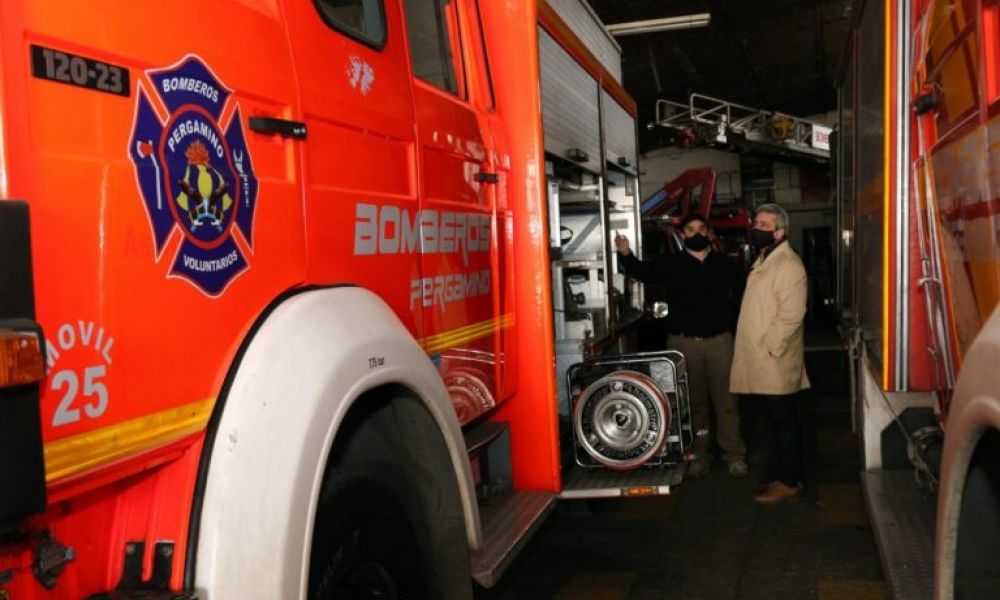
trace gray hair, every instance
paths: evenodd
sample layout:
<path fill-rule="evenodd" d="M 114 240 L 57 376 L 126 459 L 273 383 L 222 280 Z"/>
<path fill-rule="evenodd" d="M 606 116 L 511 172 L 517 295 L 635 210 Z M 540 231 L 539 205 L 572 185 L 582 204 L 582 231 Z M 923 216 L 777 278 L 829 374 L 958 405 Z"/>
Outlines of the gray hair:
<path fill-rule="evenodd" d="M 788 230 L 789 218 L 787 211 L 779 205 L 775 203 L 766 203 L 757 207 L 757 213 L 766 213 L 774 215 L 776 218 L 776 228 Z"/>

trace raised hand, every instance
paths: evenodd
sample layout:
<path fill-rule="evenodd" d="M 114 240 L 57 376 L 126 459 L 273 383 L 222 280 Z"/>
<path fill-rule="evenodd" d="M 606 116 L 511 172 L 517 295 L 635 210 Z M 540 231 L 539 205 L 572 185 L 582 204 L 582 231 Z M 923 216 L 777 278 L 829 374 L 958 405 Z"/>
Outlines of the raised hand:
<path fill-rule="evenodd" d="M 622 255 L 628 255 L 630 252 L 630 248 L 629 239 L 625 236 L 617 232 L 614 240 L 615 248 L 618 253 Z"/>

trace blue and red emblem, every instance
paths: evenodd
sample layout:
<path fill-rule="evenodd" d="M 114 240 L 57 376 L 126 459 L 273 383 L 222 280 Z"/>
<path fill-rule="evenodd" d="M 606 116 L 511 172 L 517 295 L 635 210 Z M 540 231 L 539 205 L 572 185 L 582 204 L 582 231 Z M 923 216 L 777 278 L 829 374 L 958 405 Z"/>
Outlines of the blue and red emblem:
<path fill-rule="evenodd" d="M 242 245 L 253 252 L 253 227 L 258 187 L 245 137 L 238 103 L 227 112 L 227 103 L 232 93 L 197 56 L 189 56 L 170 68 L 146 71 L 156 96 L 168 114 L 162 119 L 141 82 L 138 86 L 136 114 L 128 154 L 135 167 L 138 185 L 152 227 L 157 261 L 161 259 L 165 246 L 176 227 L 183 236 L 168 275 L 184 278 L 210 296 L 217 296 L 249 266 Z"/>

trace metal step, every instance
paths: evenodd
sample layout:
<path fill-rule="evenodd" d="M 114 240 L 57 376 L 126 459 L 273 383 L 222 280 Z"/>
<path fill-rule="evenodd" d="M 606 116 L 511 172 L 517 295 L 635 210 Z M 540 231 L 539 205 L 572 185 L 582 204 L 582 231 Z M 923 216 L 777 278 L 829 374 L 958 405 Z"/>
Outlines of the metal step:
<path fill-rule="evenodd" d="M 875 470 L 861 473 L 861 479 L 885 574 L 894 598 L 909 600 L 931 600 L 933 593 L 933 566 L 936 511 L 936 497 L 929 495 L 917 487 L 911 470 Z"/>
<path fill-rule="evenodd" d="M 564 473 L 563 488 L 560 498 L 567 499 L 600 498 L 632 496 L 666 495 L 670 493 L 670 488 L 682 481 L 686 465 L 682 463 L 669 467 L 642 468 L 629 471 L 617 471 L 600 468 L 585 468 L 575 464 Z"/>
<path fill-rule="evenodd" d="M 492 587 L 532 536 L 555 506 L 556 498 L 554 494 L 547 492 L 520 491 L 511 493 L 506 499 L 494 505 L 480 506 L 480 513 L 483 532 L 483 547 L 472 555 L 472 574 L 475 581 L 485 588 Z"/>
<path fill-rule="evenodd" d="M 463 431 L 464 438 L 466 443 L 467 453 L 471 455 L 485 447 L 499 437 L 508 427 L 507 422 L 484 421 Z"/>

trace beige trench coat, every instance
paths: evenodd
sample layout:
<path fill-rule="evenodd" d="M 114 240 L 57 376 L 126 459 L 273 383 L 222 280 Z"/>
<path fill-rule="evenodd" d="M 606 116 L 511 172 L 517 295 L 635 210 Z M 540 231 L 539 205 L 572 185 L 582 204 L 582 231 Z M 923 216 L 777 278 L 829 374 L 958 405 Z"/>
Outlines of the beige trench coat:
<path fill-rule="evenodd" d="M 763 262 L 758 258 L 749 274 L 739 316 L 731 371 L 730 392 L 740 394 L 790 394 L 810 386 L 804 365 L 803 321 L 806 310 L 807 286 L 806 272 L 800 259 L 788 243 L 782 243 L 770 253 Z"/>

